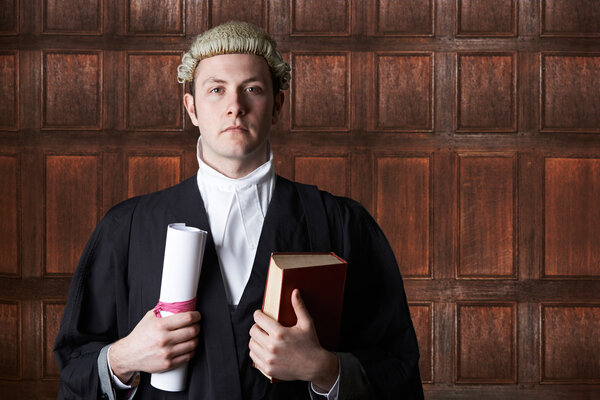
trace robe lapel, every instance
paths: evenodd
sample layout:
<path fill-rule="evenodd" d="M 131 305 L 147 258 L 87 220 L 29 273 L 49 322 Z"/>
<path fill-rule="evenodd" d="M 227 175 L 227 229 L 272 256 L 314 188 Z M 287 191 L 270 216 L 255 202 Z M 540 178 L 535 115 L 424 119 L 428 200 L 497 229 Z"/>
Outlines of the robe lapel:
<path fill-rule="evenodd" d="M 271 253 L 284 251 L 293 252 L 308 251 L 309 245 L 304 214 L 294 185 L 286 179 L 277 175 L 275 189 L 265 217 L 251 274 L 237 309 L 234 315 L 251 313 L 262 306 L 262 301 Z"/>
<path fill-rule="evenodd" d="M 202 315 L 201 326 L 201 336 L 205 347 L 198 352 L 200 357 L 205 357 L 207 362 L 214 392 L 222 398 L 233 399 L 242 399 L 242 395 L 234 337 L 223 281 L 220 270 L 216 251 L 204 205 L 194 176 L 181 184 L 180 189 L 172 198 L 171 210 L 177 222 L 185 222 L 188 226 L 193 226 L 208 232 L 197 297 L 197 308 Z M 193 378 L 193 369 L 190 374 Z"/>

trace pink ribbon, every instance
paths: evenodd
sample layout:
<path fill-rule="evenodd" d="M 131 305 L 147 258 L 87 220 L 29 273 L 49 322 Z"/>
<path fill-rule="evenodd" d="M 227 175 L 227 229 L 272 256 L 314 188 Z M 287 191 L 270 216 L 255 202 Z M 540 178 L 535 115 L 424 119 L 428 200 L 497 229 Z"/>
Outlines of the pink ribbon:
<path fill-rule="evenodd" d="M 158 318 L 162 317 L 160 313 L 162 311 L 170 312 L 174 314 L 187 311 L 192 311 L 196 309 L 196 297 L 195 297 L 187 301 L 168 303 L 160 301 L 157 304 L 154 309 L 154 313 Z"/>

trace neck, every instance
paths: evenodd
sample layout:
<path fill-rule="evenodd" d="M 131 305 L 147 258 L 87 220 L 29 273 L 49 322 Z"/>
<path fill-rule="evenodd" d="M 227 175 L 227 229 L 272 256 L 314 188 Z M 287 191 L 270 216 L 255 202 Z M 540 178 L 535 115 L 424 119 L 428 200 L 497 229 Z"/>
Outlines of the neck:
<path fill-rule="evenodd" d="M 204 154 L 204 151 L 202 158 L 205 164 L 206 164 L 215 170 L 229 178 L 236 179 L 242 178 L 248 175 L 269 160 L 269 148 L 267 147 L 264 151 L 260 151 L 260 157 L 248 157 L 245 159 L 222 159 L 214 160 Z"/>

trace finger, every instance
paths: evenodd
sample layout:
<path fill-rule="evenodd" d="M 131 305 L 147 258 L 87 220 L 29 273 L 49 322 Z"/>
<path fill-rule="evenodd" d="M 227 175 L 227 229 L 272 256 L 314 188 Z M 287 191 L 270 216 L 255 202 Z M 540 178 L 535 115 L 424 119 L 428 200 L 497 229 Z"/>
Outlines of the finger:
<path fill-rule="evenodd" d="M 260 310 L 256 310 L 254 313 L 254 321 L 262 330 L 268 334 L 272 334 L 278 330 L 282 327 L 279 323 L 270 317 L 265 314 Z"/>
<path fill-rule="evenodd" d="M 171 349 L 171 360 L 183 355 L 194 352 L 199 342 L 197 338 L 195 338 L 188 341 L 176 344 Z"/>
<path fill-rule="evenodd" d="M 163 318 L 164 327 L 169 330 L 176 330 L 181 328 L 187 326 L 197 323 L 201 318 L 201 314 L 197 311 L 188 311 L 171 315 Z"/>
<path fill-rule="evenodd" d="M 200 328 L 199 324 L 194 324 L 189 326 L 184 327 L 168 332 L 168 343 L 175 344 L 185 342 L 193 339 L 197 337 L 200 332 Z"/>
<path fill-rule="evenodd" d="M 292 293 L 291 300 L 293 308 L 297 318 L 297 326 L 305 326 L 313 324 L 312 318 L 309 313 L 306 307 L 304 302 L 301 297 L 299 289 L 294 289 Z"/>
<path fill-rule="evenodd" d="M 255 323 L 251 329 L 250 328 L 250 333 L 251 341 L 253 340 L 263 347 L 266 346 L 269 340 L 269 335 L 256 324 Z"/>

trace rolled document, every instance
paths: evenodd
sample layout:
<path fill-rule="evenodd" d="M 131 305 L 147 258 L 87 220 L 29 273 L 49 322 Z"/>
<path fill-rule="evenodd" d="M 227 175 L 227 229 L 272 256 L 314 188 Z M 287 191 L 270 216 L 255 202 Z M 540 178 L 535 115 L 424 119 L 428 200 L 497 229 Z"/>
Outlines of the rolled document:
<path fill-rule="evenodd" d="M 206 239 L 207 232 L 197 228 L 185 226 L 185 223 L 174 223 L 168 225 L 159 303 L 175 303 L 188 302 L 196 297 Z M 187 363 L 176 368 L 160 373 L 153 373 L 151 377 L 151 385 L 158 389 L 173 392 L 185 390 L 186 386 Z M 174 313 L 160 309 L 160 316 L 166 317 Z"/>

